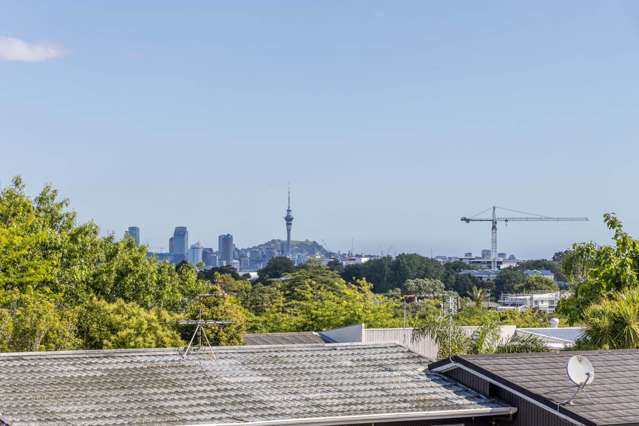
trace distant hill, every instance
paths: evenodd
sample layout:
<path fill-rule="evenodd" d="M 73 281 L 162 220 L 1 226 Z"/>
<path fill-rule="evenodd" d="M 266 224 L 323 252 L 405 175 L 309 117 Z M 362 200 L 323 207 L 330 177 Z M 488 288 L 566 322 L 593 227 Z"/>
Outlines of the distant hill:
<path fill-rule="evenodd" d="M 315 241 L 306 240 L 302 241 L 291 240 L 291 254 L 294 256 L 298 255 L 311 256 L 319 255 L 327 256 L 331 253 L 322 246 L 322 245 Z M 267 242 L 252 247 L 241 249 L 244 250 L 258 250 L 280 252 L 282 251 L 286 242 L 284 240 L 274 239 Z"/>

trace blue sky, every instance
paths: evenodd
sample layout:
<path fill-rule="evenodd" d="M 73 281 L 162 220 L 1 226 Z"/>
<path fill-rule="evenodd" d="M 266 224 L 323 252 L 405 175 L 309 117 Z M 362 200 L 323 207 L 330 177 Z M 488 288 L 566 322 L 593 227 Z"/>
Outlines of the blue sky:
<path fill-rule="evenodd" d="M 578 240 L 609 241 L 600 216 L 607 211 L 617 211 L 630 231 L 639 234 L 637 183 L 639 179 L 639 4 L 631 1 L 565 1 L 561 2 L 295 1 L 135 1 L 0 1 L 0 184 L 20 173 L 33 191 L 49 181 L 59 188 L 85 220 L 94 219 L 104 231 L 120 234 L 131 223 L 141 226 L 142 240 L 155 248 L 165 247 L 175 225 L 188 225 L 191 238 L 215 246 L 218 233 L 232 232 L 240 247 L 283 236 L 287 181 L 293 187 L 294 238 L 323 240 L 329 248 L 389 252 L 411 251 L 453 255 L 490 246 L 488 224 L 462 224 L 458 219 L 494 204 L 549 215 L 591 217 L 591 223 L 511 224 L 500 233 L 500 250 L 526 257 L 548 256 Z"/>

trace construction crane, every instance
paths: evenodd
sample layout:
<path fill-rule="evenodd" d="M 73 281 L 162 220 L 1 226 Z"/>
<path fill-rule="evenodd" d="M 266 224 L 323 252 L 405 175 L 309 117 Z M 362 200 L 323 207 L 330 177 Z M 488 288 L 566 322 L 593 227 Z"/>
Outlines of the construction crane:
<path fill-rule="evenodd" d="M 461 221 L 466 223 L 475 222 L 491 222 L 491 270 L 497 270 L 497 222 L 526 222 L 535 221 L 544 222 L 548 221 L 559 222 L 582 222 L 590 220 L 586 217 L 551 217 L 504 208 L 502 207 L 493 206 L 470 217 L 461 217 Z M 526 217 L 511 217 L 497 216 L 496 210 L 499 209 L 518 214 L 529 215 Z M 492 217 L 477 217 L 491 210 L 492 208 Z"/>

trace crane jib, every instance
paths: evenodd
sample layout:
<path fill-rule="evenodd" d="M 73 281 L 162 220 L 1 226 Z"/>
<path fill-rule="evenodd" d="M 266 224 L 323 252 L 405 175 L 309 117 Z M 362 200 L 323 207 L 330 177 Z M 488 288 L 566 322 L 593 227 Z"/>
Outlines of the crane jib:
<path fill-rule="evenodd" d="M 491 233 L 491 270 L 497 270 L 497 222 L 555 222 L 585 222 L 590 220 L 586 217 L 552 217 L 533 214 L 509 209 L 501 207 L 494 206 L 471 217 L 461 217 L 460 220 L 465 223 L 476 222 L 492 222 Z M 530 214 L 530 217 L 502 217 L 496 215 L 496 209 L 505 210 L 513 213 L 526 214 Z M 478 217 L 489 210 L 492 210 L 492 217 Z"/>

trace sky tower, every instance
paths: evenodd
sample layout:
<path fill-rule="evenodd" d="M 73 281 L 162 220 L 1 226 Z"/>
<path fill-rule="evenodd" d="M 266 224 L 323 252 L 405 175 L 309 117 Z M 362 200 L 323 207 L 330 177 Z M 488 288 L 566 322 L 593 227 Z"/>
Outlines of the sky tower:
<path fill-rule="evenodd" d="M 292 215 L 291 204 L 291 196 L 290 185 L 288 191 L 288 206 L 286 211 L 286 215 L 284 218 L 286 225 L 287 236 L 286 245 L 286 251 L 285 255 L 290 257 L 291 251 L 291 237 L 292 223 L 294 219 Z"/>

